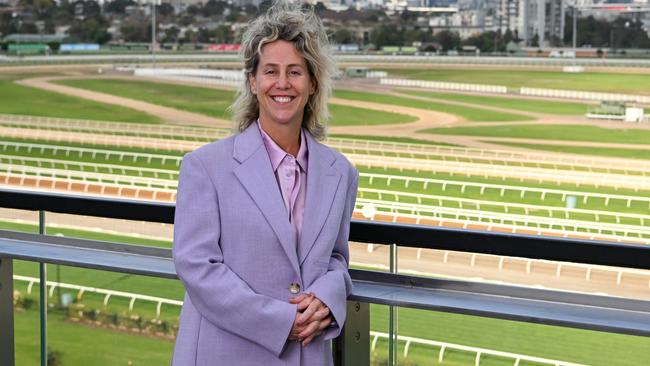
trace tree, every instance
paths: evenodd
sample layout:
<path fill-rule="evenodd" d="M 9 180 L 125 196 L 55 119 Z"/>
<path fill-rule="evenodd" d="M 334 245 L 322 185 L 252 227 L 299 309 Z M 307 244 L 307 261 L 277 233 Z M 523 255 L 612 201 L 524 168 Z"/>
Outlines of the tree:
<path fill-rule="evenodd" d="M 197 35 L 197 39 L 199 43 L 209 43 L 214 41 L 214 37 L 213 32 L 206 28 L 201 27 L 203 28 L 200 28 Z"/>
<path fill-rule="evenodd" d="M 214 33 L 215 41 L 219 43 L 234 43 L 234 34 L 231 27 L 227 25 L 223 24 L 220 24 L 214 31 Z"/>
<path fill-rule="evenodd" d="M 327 9 L 323 2 L 319 1 L 314 5 L 314 11 L 316 14 L 320 14 Z"/>
<path fill-rule="evenodd" d="M 35 23 L 26 21 L 21 24 L 20 25 L 18 31 L 19 33 L 32 34 L 37 34 L 39 33 L 38 28 Z"/>
<path fill-rule="evenodd" d="M 455 50 L 459 49 L 461 45 L 460 37 L 458 33 L 446 30 L 434 34 L 434 40 L 439 43 L 444 51 Z"/>
<path fill-rule="evenodd" d="M 103 44 L 109 41 L 111 37 L 107 30 L 107 25 L 105 21 L 101 21 L 93 18 L 87 18 L 83 20 L 73 22 L 68 31 L 69 35 L 78 41 L 83 42 Z"/>
<path fill-rule="evenodd" d="M 355 39 L 354 35 L 347 29 L 345 28 L 338 28 L 335 32 L 331 34 L 329 38 L 330 38 L 331 42 L 338 44 L 354 43 Z"/>
<path fill-rule="evenodd" d="M 180 29 L 177 27 L 173 26 L 164 30 L 164 34 L 162 38 L 162 42 L 165 43 L 177 43 L 179 40 Z"/>
<path fill-rule="evenodd" d="M 194 31 L 190 30 L 186 30 L 183 37 L 182 42 L 185 43 L 197 43 L 198 41 L 198 33 Z"/>
<path fill-rule="evenodd" d="M 102 17 L 101 12 L 101 8 L 97 1 L 91 0 L 87 0 L 89 1 L 84 1 L 82 2 L 83 6 L 83 13 L 84 17 L 89 18 L 100 18 Z"/>
<path fill-rule="evenodd" d="M 227 4 L 221 1 L 214 0 L 210 0 L 203 6 L 201 14 L 205 17 L 210 17 L 215 16 L 222 15 L 227 5 Z"/>
<path fill-rule="evenodd" d="M 433 33 L 428 30 L 416 29 L 412 29 L 404 32 L 404 43 L 410 45 L 416 42 L 427 43 L 432 42 L 434 39 Z"/>
<path fill-rule="evenodd" d="M 126 42 L 150 42 L 151 40 L 150 23 L 134 20 L 123 22 L 120 31 L 123 37 Z"/>
<path fill-rule="evenodd" d="M 9 34 L 18 33 L 18 24 L 16 20 L 12 17 L 11 13 L 2 13 L 0 16 L 0 35 L 4 36 Z"/>
<path fill-rule="evenodd" d="M 157 11 L 158 14 L 162 16 L 169 16 L 174 14 L 174 10 L 173 6 L 169 3 L 162 3 L 161 5 L 157 5 L 156 7 Z"/>
<path fill-rule="evenodd" d="M 135 1 L 131 0 L 113 0 L 111 1 L 104 4 L 106 4 L 105 8 L 107 12 L 117 14 L 124 14 L 127 6 L 133 6 L 136 4 Z"/>
<path fill-rule="evenodd" d="M 395 24 L 389 24 L 387 25 L 381 25 L 377 26 L 371 31 L 370 40 L 378 49 L 384 46 L 403 46 L 403 32 L 400 31 Z"/>

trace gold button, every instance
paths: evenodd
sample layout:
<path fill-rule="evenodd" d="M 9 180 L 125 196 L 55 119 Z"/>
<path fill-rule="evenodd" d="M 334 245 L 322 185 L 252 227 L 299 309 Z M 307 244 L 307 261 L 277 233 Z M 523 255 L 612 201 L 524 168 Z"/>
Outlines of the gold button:
<path fill-rule="evenodd" d="M 298 294 L 300 291 L 300 285 L 297 283 L 291 283 L 289 287 L 290 292 L 293 294 Z"/>

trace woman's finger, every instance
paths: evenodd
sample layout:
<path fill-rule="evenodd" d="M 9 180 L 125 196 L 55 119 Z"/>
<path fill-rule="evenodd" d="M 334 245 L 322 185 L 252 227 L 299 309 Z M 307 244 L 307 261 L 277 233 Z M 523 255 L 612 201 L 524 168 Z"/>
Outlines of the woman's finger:
<path fill-rule="evenodd" d="M 313 322 L 308 324 L 308 326 L 299 333 L 298 337 L 302 339 L 305 339 L 310 336 L 317 331 L 319 326 L 319 322 Z"/>
<path fill-rule="evenodd" d="M 297 323 L 299 324 L 303 324 L 310 320 L 316 311 L 318 311 L 322 305 L 322 303 L 318 299 L 314 297 L 313 299 L 306 309 L 298 316 Z"/>
<path fill-rule="evenodd" d="M 321 332 L 317 332 L 308 337 L 304 340 L 303 339 L 302 345 L 303 347 L 306 346 L 313 341 L 313 339 L 321 335 L 323 333 Z"/>
<path fill-rule="evenodd" d="M 307 309 L 309 305 L 313 302 L 314 298 L 312 295 L 307 295 L 297 304 L 297 308 L 298 312 L 302 312 L 306 309 Z"/>
<path fill-rule="evenodd" d="M 303 293 L 299 295 L 294 297 L 289 298 L 289 303 L 294 304 L 298 304 L 308 297 L 308 294 Z"/>
<path fill-rule="evenodd" d="M 306 320 L 309 321 L 320 321 L 326 318 L 330 313 L 330 311 L 328 307 L 324 306 L 323 307 L 317 310 L 310 319 Z"/>
<path fill-rule="evenodd" d="M 323 319 L 324 320 L 319 321 L 319 325 L 318 329 L 321 331 L 329 327 L 332 321 L 332 317 L 330 316 L 327 317 Z"/>

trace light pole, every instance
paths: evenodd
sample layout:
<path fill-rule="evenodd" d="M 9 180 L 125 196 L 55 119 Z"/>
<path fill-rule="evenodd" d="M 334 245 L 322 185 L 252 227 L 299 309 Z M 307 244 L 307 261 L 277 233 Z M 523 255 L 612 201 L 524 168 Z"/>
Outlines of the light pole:
<path fill-rule="evenodd" d="M 573 21 L 572 37 L 573 57 L 573 63 L 575 67 L 577 54 L 576 55 L 577 39 L 577 14 L 578 10 L 575 2 L 574 1 L 572 9 Z"/>
<path fill-rule="evenodd" d="M 152 16 L 152 23 L 151 32 L 152 36 L 151 43 L 151 51 L 153 67 L 154 69 L 156 68 L 155 49 L 156 41 L 155 36 L 156 38 L 156 34 L 155 30 L 156 26 L 155 16 L 156 12 L 155 8 L 156 4 L 156 0 L 152 0 L 151 10 Z"/>

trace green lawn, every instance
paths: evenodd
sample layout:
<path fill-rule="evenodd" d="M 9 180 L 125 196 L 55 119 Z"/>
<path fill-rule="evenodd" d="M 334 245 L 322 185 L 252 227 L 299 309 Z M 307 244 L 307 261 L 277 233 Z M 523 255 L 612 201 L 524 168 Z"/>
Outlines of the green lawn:
<path fill-rule="evenodd" d="M 332 126 L 366 125 L 371 125 L 392 124 L 413 122 L 417 120 L 415 117 L 407 115 L 389 112 L 384 112 L 370 109 L 339 105 L 333 104 L 329 104 L 329 108 L 331 116 L 328 124 Z"/>
<path fill-rule="evenodd" d="M 377 136 L 365 135 L 336 134 L 328 134 L 329 137 L 345 139 L 355 139 L 375 141 L 391 142 L 402 143 L 417 144 L 421 145 L 442 146 L 446 146 L 453 147 L 458 145 L 438 142 L 406 137 Z"/>
<path fill-rule="evenodd" d="M 506 70 L 448 69 L 438 69 L 434 67 L 424 69 L 394 69 L 386 70 L 390 77 L 402 77 L 411 79 L 480 84 L 500 85 L 515 88 L 525 87 L 559 89 L 641 94 L 650 95 L 650 74 L 584 72 L 580 73 L 567 73 L 556 71 L 534 71 L 510 69 Z"/>
<path fill-rule="evenodd" d="M 170 364 L 173 347 L 173 343 L 169 341 L 88 326 L 65 321 L 63 314 L 56 312 L 51 312 L 48 317 L 48 344 L 52 349 L 62 353 L 62 366 L 84 366 L 88 365 L 105 366 L 126 365 L 141 366 L 155 366 L 166 365 Z M 15 325 L 16 365 L 38 365 L 40 357 L 39 348 L 40 343 L 39 332 L 39 316 L 37 310 L 15 311 Z"/>
<path fill-rule="evenodd" d="M 95 102 L 84 99 L 18 85 L 13 82 L 14 78 L 5 77 L 0 77 L 0 113 L 67 118 L 126 122 L 149 123 L 160 123 L 159 118 L 142 112 L 119 106 Z"/>
<path fill-rule="evenodd" d="M 58 81 L 59 83 L 70 86 L 85 89 L 116 95 L 146 102 L 202 114 L 217 118 L 230 119 L 231 114 L 228 108 L 233 102 L 235 95 L 234 91 L 165 83 L 119 80 L 111 80 L 75 79 Z M 333 125 L 368 125 L 392 123 L 404 123 L 414 121 L 414 117 L 399 114 L 345 106 L 329 105 L 333 118 L 329 121 Z"/>
<path fill-rule="evenodd" d="M 400 308 L 398 312 L 398 334 L 450 343 L 559 360 L 583 363 L 595 366 L 613 366 L 644 365 L 650 362 L 650 338 L 589 331 L 437 312 Z M 126 365 L 130 359 L 134 365 L 158 365 L 168 363 L 174 345 L 171 341 L 157 339 L 67 322 L 60 312 L 50 312 L 48 318 L 48 341 L 51 348 L 62 353 L 64 365 L 72 366 L 92 364 L 97 365 Z M 36 364 L 38 360 L 38 314 L 36 310 L 15 312 L 16 355 L 18 365 Z M 399 343 L 399 357 L 402 365 L 426 365 L 437 364 L 438 347 L 411 344 L 408 356 L 403 357 L 404 343 Z M 384 332 L 388 331 L 388 310 L 386 306 L 371 305 L 371 330 Z M 474 353 L 446 350 L 443 365 L 474 365 Z M 380 365 L 387 356 L 387 342 L 380 341 L 371 356 L 373 365 Z M 514 364 L 512 359 L 483 356 L 481 365 L 508 366 Z"/>
<path fill-rule="evenodd" d="M 404 93 L 417 96 L 448 100 L 487 106 L 512 109 L 529 112 L 560 115 L 584 115 L 587 111 L 589 104 L 572 103 L 536 100 L 519 98 L 510 98 L 506 96 L 501 97 L 464 94 L 454 94 L 430 92 L 408 91 L 404 91 Z"/>
<path fill-rule="evenodd" d="M 227 109 L 234 99 L 234 91 L 164 83 L 110 79 L 72 79 L 56 81 L 58 83 L 70 86 L 119 96 L 188 111 L 199 113 L 217 118 L 230 119 L 230 114 Z"/>
<path fill-rule="evenodd" d="M 590 147 L 568 146 L 555 145 L 533 144 L 501 143 L 498 144 L 509 146 L 528 148 L 538 150 L 569 153 L 576 154 L 592 155 L 608 157 L 625 158 L 644 160 L 650 160 L 650 150 L 621 149 L 611 148 L 601 148 L 595 149 Z"/>
<path fill-rule="evenodd" d="M 592 142 L 602 142 L 628 144 L 650 144 L 650 130 L 626 128 L 616 129 L 610 129 L 593 126 L 575 125 L 503 125 L 484 127 L 477 126 L 467 127 L 437 128 L 423 130 L 418 132 L 437 134 L 495 137 L 522 138 Z"/>
<path fill-rule="evenodd" d="M 381 94 L 339 90 L 334 93 L 335 97 L 344 99 L 365 101 L 384 104 L 401 106 L 434 111 L 443 112 L 460 116 L 469 121 L 521 121 L 532 120 L 531 117 L 520 115 L 507 113 L 497 112 L 480 108 L 481 107 L 471 108 L 443 103 L 430 102 L 404 97 L 399 97 Z"/>
<path fill-rule="evenodd" d="M 401 308 L 398 315 L 399 334 L 470 346 L 593 365 L 611 366 L 646 365 L 650 363 L 650 337 L 638 337 L 558 327 L 446 313 Z M 371 305 L 371 329 L 384 332 L 388 331 L 388 306 Z M 473 364 L 473 356 L 468 361 L 461 364 Z M 501 364 L 513 365 L 515 361 L 511 360 Z"/>

